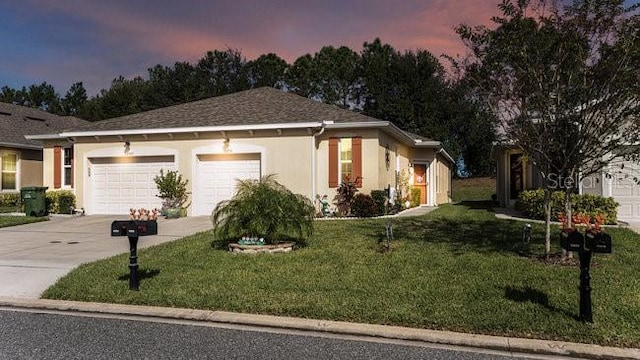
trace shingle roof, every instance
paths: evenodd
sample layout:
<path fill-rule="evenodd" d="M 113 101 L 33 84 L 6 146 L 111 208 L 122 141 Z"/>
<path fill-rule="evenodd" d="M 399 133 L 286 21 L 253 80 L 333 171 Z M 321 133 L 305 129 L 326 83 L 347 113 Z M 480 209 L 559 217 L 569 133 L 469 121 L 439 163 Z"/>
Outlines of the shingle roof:
<path fill-rule="evenodd" d="M 336 106 L 321 103 L 307 98 L 268 87 L 262 87 L 254 89 L 153 110 L 105 120 L 100 121 L 74 129 L 80 132 L 87 131 L 98 131 L 144 129 L 221 126 L 275 124 L 333 121 L 337 123 L 380 121 L 352 111 L 342 109 Z"/>
<path fill-rule="evenodd" d="M 24 135 L 44 134 L 57 133 L 67 130 L 74 129 L 89 123 L 89 122 L 81 119 L 69 116 L 59 116 L 37 109 L 0 102 L 0 145 L 21 148 L 38 148 L 42 147 L 42 142 L 35 140 L 29 140 L 25 139 Z"/>

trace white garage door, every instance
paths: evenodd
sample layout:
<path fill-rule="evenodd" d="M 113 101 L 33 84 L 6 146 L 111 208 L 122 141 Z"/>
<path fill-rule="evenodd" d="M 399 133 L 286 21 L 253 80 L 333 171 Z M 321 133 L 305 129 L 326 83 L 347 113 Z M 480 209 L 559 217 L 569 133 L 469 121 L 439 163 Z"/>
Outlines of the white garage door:
<path fill-rule="evenodd" d="M 618 208 L 618 219 L 629 222 L 640 222 L 640 186 L 637 182 L 640 177 L 640 164 L 626 161 L 621 169 L 618 168 L 614 174 L 614 178 L 611 185 L 611 192 L 612 196 L 620 205 Z"/>
<path fill-rule="evenodd" d="M 176 170 L 174 156 L 136 156 L 134 157 L 119 157 L 93 158 L 89 159 L 90 163 L 89 183 L 90 195 L 89 193 L 90 205 L 87 210 L 91 214 L 128 214 L 130 208 L 161 208 L 162 200 L 157 197 L 157 188 L 153 178 L 159 174 L 161 169 L 168 170 Z"/>
<path fill-rule="evenodd" d="M 197 160 L 195 182 L 196 183 L 193 195 L 193 215 L 210 215 L 217 204 L 221 201 L 230 199 L 234 195 L 236 188 L 236 180 L 241 179 L 259 179 L 261 172 L 260 154 L 240 154 L 226 155 L 198 155 Z"/>

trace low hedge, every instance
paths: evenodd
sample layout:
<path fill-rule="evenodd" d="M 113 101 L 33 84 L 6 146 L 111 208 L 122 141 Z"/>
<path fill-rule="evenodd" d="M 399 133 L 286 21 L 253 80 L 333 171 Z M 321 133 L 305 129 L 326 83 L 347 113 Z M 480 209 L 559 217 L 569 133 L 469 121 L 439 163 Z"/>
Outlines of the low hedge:
<path fill-rule="evenodd" d="M 0 193 L 0 213 L 16 212 L 20 212 L 22 206 L 21 197 L 19 191 L 14 193 Z"/>
<path fill-rule="evenodd" d="M 351 205 L 351 215 L 358 217 L 372 217 L 377 215 L 377 206 L 372 196 L 364 194 L 357 194 L 354 198 Z"/>
<path fill-rule="evenodd" d="M 46 191 L 46 199 L 47 209 L 48 213 L 61 214 L 71 214 L 73 209 L 75 206 L 76 199 L 74 194 L 68 190 L 57 190 L 53 191 Z"/>
<path fill-rule="evenodd" d="M 618 204 L 614 199 L 591 194 L 572 194 L 571 197 L 572 212 L 590 215 L 593 219 L 597 214 L 602 214 L 607 224 L 615 224 L 617 219 L 617 210 Z M 522 191 L 517 199 L 515 207 L 529 217 L 536 219 L 545 219 L 544 204 L 544 189 Z M 557 215 L 564 212 L 564 192 L 560 191 L 556 191 L 551 193 L 551 206 L 552 210 L 551 219 L 557 222 Z"/>

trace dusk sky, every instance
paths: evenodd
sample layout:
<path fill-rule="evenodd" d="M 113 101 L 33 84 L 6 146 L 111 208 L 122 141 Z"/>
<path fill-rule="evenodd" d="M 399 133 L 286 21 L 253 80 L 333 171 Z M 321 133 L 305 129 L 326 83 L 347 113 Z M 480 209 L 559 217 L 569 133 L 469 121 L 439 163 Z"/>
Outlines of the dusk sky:
<path fill-rule="evenodd" d="M 0 41 L 2 52 L 0 59 L 0 84 L 16 88 L 46 81 L 52 84 L 63 97 L 72 82 L 83 81 L 90 95 L 109 86 L 112 79 L 120 75 L 129 78 L 138 75 L 146 76 L 146 69 L 157 64 L 170 65 L 177 61 L 197 61 L 209 50 L 238 49 L 249 61 L 265 53 L 274 52 L 291 64 L 298 56 L 318 52 L 323 45 L 348 46 L 357 52 L 361 51 L 363 43 L 378 37 L 398 50 L 425 49 L 438 56 L 444 53 L 452 55 L 464 54 L 464 49 L 453 28 L 460 23 L 487 24 L 491 16 L 497 15 L 496 0 L 336 0 L 314 1 L 288 0 L 256 1 L 240 0 L 180 1 L 160 0 L 154 1 L 132 0 L 91 1 L 79 0 L 61 1 L 22 0 L 0 2 Z"/>

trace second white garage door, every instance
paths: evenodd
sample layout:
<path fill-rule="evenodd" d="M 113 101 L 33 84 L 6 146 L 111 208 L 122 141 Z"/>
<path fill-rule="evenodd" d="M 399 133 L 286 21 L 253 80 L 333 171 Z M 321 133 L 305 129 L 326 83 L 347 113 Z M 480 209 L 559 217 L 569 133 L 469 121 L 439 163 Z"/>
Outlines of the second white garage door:
<path fill-rule="evenodd" d="M 161 208 L 162 200 L 157 197 L 157 187 L 153 179 L 159 174 L 161 169 L 168 170 L 175 170 L 174 156 L 136 156 L 134 157 L 117 157 L 95 158 L 89 159 L 90 164 L 89 174 L 90 204 L 87 210 L 89 214 L 128 214 L 130 208 Z"/>
<path fill-rule="evenodd" d="M 259 179 L 261 175 L 261 165 L 260 154 L 223 154 L 219 155 L 197 155 L 197 161 L 195 179 L 195 184 L 193 194 L 193 215 L 210 215 L 217 204 L 221 201 L 230 199 L 234 195 L 236 188 L 236 181 L 239 179 Z"/>
<path fill-rule="evenodd" d="M 618 208 L 618 219 L 629 222 L 640 222 L 640 185 L 636 182 L 640 175 L 640 164 L 629 161 L 626 161 L 620 172 L 614 175 L 614 181 L 611 182 L 611 196 L 620 204 Z"/>

